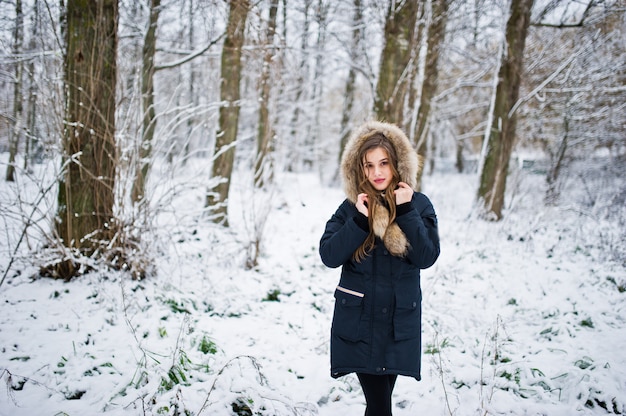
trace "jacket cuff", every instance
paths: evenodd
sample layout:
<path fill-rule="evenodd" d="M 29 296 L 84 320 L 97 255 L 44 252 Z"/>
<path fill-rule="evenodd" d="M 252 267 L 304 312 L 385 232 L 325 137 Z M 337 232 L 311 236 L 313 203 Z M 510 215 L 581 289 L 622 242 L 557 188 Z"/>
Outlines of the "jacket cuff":
<path fill-rule="evenodd" d="M 403 203 L 396 206 L 396 217 L 399 216 L 403 215 L 411 211 L 412 207 L 411 206 L 411 201 L 405 203 Z"/>
<path fill-rule="evenodd" d="M 369 226 L 368 217 L 363 214 L 359 212 L 354 218 L 355 223 L 362 229 L 367 232 L 369 232 Z"/>

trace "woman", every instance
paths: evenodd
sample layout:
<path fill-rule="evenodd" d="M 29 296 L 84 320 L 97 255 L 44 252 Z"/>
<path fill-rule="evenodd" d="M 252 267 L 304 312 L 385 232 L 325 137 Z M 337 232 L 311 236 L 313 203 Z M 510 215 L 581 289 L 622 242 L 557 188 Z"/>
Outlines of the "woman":
<path fill-rule="evenodd" d="M 366 416 L 380 416 L 391 415 L 391 398 L 397 375 L 404 375 L 420 380 L 421 330 L 421 303 L 420 270 L 433 266 L 440 252 L 436 213 L 427 196 L 413 190 L 416 186 L 420 163 L 418 156 L 405 134 L 396 125 L 371 121 L 356 130 L 346 145 L 341 163 L 346 198 L 327 223 L 319 248 L 322 261 L 328 267 L 342 267 L 341 278 L 334 294 L 336 300 L 331 331 L 331 375 L 334 379 L 355 371 L 366 398 Z"/>

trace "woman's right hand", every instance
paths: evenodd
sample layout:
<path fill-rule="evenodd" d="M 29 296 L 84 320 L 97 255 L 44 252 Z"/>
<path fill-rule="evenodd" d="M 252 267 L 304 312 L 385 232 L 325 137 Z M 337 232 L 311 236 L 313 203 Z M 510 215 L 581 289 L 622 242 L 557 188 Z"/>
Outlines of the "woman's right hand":
<path fill-rule="evenodd" d="M 362 193 L 357 195 L 357 201 L 355 205 L 358 211 L 365 215 L 367 218 L 368 214 L 368 207 L 367 209 L 368 201 L 368 197 L 366 193 Z"/>

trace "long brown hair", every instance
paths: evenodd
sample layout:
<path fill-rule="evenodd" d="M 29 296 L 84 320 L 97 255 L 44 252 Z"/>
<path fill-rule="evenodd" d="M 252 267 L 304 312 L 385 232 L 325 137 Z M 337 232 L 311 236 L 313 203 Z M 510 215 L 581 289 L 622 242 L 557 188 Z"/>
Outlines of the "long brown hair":
<path fill-rule="evenodd" d="M 390 225 L 394 221 L 396 216 L 395 190 L 399 181 L 399 175 L 397 169 L 398 158 L 396 150 L 389 139 L 383 134 L 379 132 L 375 132 L 364 139 L 358 151 L 358 156 L 360 163 L 360 167 L 356 173 L 359 185 L 359 192 L 368 194 L 368 221 L 370 230 L 368 236 L 362 245 L 354 252 L 353 257 L 357 262 L 361 262 L 375 246 L 375 237 L 373 224 L 378 205 L 382 205 L 389 210 L 389 221 Z M 379 147 L 386 152 L 391 169 L 392 177 L 389 187 L 384 191 L 377 191 L 368 180 L 365 164 L 367 153 Z"/>

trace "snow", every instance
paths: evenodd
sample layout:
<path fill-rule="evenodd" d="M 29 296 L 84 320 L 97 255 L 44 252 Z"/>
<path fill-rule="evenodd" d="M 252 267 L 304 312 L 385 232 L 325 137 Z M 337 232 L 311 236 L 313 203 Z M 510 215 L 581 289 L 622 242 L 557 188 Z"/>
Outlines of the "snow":
<path fill-rule="evenodd" d="M 277 190 L 270 195 L 256 195 L 254 205 L 244 185 L 234 189 L 230 210 L 235 219 L 230 230 L 220 229 L 192 210 L 202 211 L 201 188 L 171 196 L 148 238 L 159 239 L 153 246 L 156 274 L 138 282 L 119 271 L 96 270 L 69 282 L 36 277 L 36 269 L 28 254 L 20 254 L 0 288 L 0 373 L 5 389 L 0 395 L 0 415 L 148 415 L 152 414 L 231 415 L 235 406 L 244 414 L 283 415 L 363 415 L 364 401 L 356 376 L 351 375 L 335 380 L 329 376 L 329 333 L 333 307 L 333 292 L 341 270 L 324 268 L 316 251 L 325 223 L 343 199 L 342 189 L 322 185 L 315 173 L 280 174 Z M 620 224 L 578 204 L 575 194 L 559 207 L 543 206 L 543 176 L 524 174 L 511 178 L 506 218 L 496 224 L 478 219 L 474 211 L 475 174 L 437 173 L 424 179 L 424 191 L 433 203 L 439 217 L 442 253 L 436 265 L 422 273 L 423 307 L 423 380 L 400 377 L 394 392 L 394 415 L 595 415 L 626 412 L 626 346 L 625 297 L 626 273 L 623 262 L 610 256 L 605 243 L 612 242 L 612 252 L 623 252 Z M 8 240 L 0 244 L 0 270 L 6 270 L 21 224 L 9 208 L 16 191 L 1 183 L 2 223 Z M 258 267 L 244 268 L 248 242 L 262 235 Z"/>

